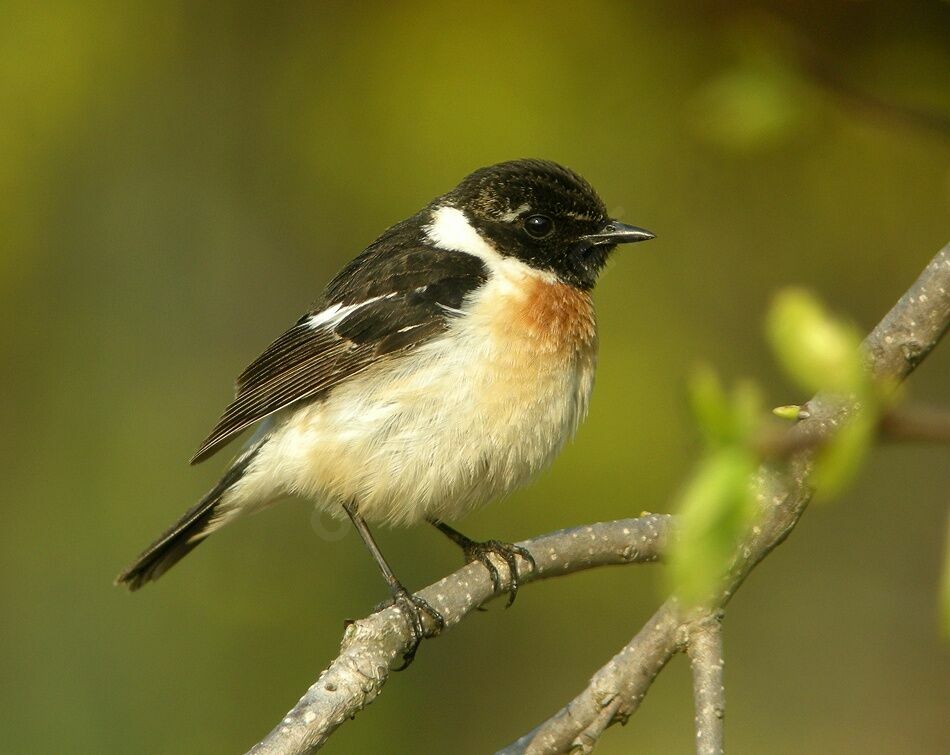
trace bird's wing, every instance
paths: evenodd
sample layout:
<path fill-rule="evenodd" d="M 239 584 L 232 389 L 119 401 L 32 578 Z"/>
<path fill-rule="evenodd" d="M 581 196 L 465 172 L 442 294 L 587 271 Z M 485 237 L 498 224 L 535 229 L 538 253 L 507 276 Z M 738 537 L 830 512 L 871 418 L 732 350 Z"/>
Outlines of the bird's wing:
<path fill-rule="evenodd" d="M 426 247 L 376 249 L 372 247 L 341 272 L 328 287 L 322 305 L 306 315 L 270 345 L 238 378 L 236 397 L 190 461 L 195 464 L 209 457 L 250 425 L 298 401 L 323 397 L 334 387 L 381 361 L 405 354 L 443 332 L 463 304 L 464 298 L 486 280 L 486 272 L 480 260 L 469 255 Z"/>

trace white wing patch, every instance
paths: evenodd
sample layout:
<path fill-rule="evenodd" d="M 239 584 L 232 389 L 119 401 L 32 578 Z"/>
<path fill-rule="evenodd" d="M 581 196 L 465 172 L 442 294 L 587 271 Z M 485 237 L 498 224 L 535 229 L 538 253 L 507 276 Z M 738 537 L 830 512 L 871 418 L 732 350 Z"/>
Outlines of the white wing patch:
<path fill-rule="evenodd" d="M 394 297 L 396 293 L 392 293 L 382 296 L 372 297 L 361 302 L 355 304 L 343 306 L 339 302 L 313 315 L 306 320 L 307 325 L 313 329 L 332 328 L 348 316 L 357 310 L 379 300 Z"/>

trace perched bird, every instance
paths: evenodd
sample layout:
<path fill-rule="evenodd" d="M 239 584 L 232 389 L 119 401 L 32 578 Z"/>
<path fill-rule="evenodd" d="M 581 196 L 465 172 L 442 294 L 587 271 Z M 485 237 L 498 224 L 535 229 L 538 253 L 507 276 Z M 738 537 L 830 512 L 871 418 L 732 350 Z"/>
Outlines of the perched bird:
<path fill-rule="evenodd" d="M 387 230 L 331 280 L 318 304 L 265 350 L 237 379 L 236 396 L 191 461 L 202 462 L 256 422 L 260 426 L 217 485 L 116 579 L 133 590 L 163 574 L 215 530 L 238 517 L 295 493 L 315 500 L 318 507 L 336 517 L 349 517 L 376 561 L 397 605 L 404 610 L 415 640 L 407 664 L 426 631 L 422 616 L 427 613 L 438 631 L 443 622 L 437 611 L 403 587 L 378 549 L 366 522 L 406 525 L 428 520 L 463 548 L 467 560 L 485 563 L 497 591 L 501 579 L 488 554 L 496 553 L 509 565 L 509 604 L 517 590 L 516 554 L 533 563 L 527 550 L 497 541 L 475 542 L 445 524 L 525 484 L 559 453 L 585 415 L 592 387 L 598 336 L 590 292 L 615 245 L 652 239 L 652 233 L 609 218 L 604 205 L 590 184 L 571 170 L 544 160 L 516 160 L 479 169 L 414 215 Z"/>

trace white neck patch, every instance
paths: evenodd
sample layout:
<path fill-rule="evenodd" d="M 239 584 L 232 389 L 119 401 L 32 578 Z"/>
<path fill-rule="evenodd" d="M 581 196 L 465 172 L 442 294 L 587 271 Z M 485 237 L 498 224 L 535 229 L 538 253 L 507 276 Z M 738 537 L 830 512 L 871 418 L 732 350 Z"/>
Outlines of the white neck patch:
<path fill-rule="evenodd" d="M 483 261 L 491 274 L 496 277 L 508 280 L 519 280 L 527 276 L 555 283 L 557 279 L 553 273 L 536 269 L 513 257 L 502 255 L 487 241 L 478 232 L 470 223 L 462 211 L 450 206 L 440 206 L 433 211 L 431 222 L 423 228 L 427 238 L 434 246 L 447 251 L 457 251 L 472 255 Z"/>
<path fill-rule="evenodd" d="M 470 223 L 461 210 L 449 206 L 442 206 L 433 211 L 431 223 L 423 229 L 432 244 L 444 250 L 463 252 L 480 258 L 491 267 L 501 262 L 502 257 L 492 245 L 486 241 Z"/>

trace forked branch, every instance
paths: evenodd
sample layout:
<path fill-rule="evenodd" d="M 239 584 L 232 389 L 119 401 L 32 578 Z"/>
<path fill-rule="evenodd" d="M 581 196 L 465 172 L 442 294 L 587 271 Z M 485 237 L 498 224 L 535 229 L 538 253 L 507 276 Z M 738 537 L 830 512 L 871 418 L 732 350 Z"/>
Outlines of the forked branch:
<path fill-rule="evenodd" d="M 296 705 L 269 735 L 250 751 L 255 755 L 285 755 L 311 752 L 321 747 L 336 728 L 374 700 L 412 642 L 408 627 L 396 608 L 389 607 L 349 625 L 344 634 L 340 652 Z M 536 580 L 556 577 L 600 566 L 652 562 L 659 559 L 672 529 L 672 517 L 667 515 L 647 515 L 638 518 L 601 523 L 555 532 L 518 543 L 530 551 L 537 564 L 537 571 L 528 570 L 524 561 L 519 559 L 519 580 L 523 586 Z M 445 617 L 445 632 L 457 624 L 468 614 L 496 595 L 486 569 L 480 563 L 472 563 L 417 593 Z M 499 564 L 500 573 L 504 574 L 505 565 Z"/>
<path fill-rule="evenodd" d="M 633 640 L 593 676 L 591 683 L 560 711 L 502 751 L 505 755 L 577 752 L 589 752 L 593 745 L 588 733 L 596 721 L 601 732 L 600 713 L 607 700 L 616 712 L 609 723 L 623 723 L 640 704 L 653 678 L 675 652 L 688 649 L 697 626 L 720 619 L 724 608 L 753 568 L 790 534 L 811 498 L 809 479 L 814 464 L 815 450 L 860 408 L 854 402 L 837 396 L 818 395 L 808 402 L 804 418 L 788 430 L 788 448 L 801 449 L 785 463 L 764 462 L 755 476 L 760 512 L 757 524 L 737 549 L 731 570 L 718 591 L 701 607 L 682 612 L 673 598 L 667 601 Z M 902 381 L 922 362 L 950 327 L 950 243 L 933 258 L 918 278 L 863 342 L 870 373 L 886 384 Z M 699 753 L 716 751 L 699 749 L 710 744 L 704 735 L 697 738 Z M 692 655 L 694 667 L 703 663 L 704 652 Z M 702 670 L 703 678 L 711 678 L 715 669 Z M 705 718 L 698 712 L 697 725 L 705 725 Z"/>
<path fill-rule="evenodd" d="M 809 482 L 816 449 L 860 408 L 846 398 L 818 395 L 807 404 L 807 417 L 789 429 L 787 447 L 793 451 L 791 458 L 763 463 L 755 479 L 761 516 L 749 536 L 738 546 L 731 569 L 719 589 L 700 607 L 684 610 L 673 597 L 666 601 L 627 645 L 593 676 L 589 685 L 557 713 L 501 752 L 507 754 L 589 752 L 609 725 L 625 722 L 637 709 L 656 676 L 676 652 L 687 651 L 693 670 L 698 752 L 705 755 L 721 752 L 724 702 L 720 624 L 724 608 L 751 570 L 793 530 L 811 497 Z M 407 626 L 393 607 L 353 623 L 346 630 L 339 655 L 276 728 L 250 752 L 256 755 L 287 755 L 312 752 L 322 746 L 337 727 L 373 701 L 411 642 Z M 900 382 L 916 368 L 950 327 L 950 244 L 942 249 L 864 342 L 870 373 L 886 382 Z M 537 573 L 529 573 L 519 561 L 519 579 L 524 583 L 603 565 L 657 561 L 674 525 L 671 516 L 649 516 L 565 530 L 519 543 L 530 550 L 538 565 Z M 445 616 L 447 630 L 495 594 L 485 568 L 472 563 L 418 593 Z"/>

